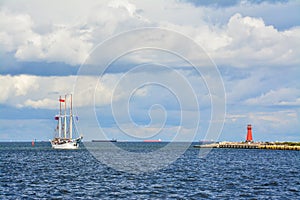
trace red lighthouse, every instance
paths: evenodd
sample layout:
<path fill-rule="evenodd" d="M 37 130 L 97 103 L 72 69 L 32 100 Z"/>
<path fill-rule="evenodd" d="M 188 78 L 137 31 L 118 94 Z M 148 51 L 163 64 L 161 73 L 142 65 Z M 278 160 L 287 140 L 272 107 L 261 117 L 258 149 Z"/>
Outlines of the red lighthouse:
<path fill-rule="evenodd" d="M 248 124 L 247 129 L 247 133 L 246 142 L 253 142 L 252 133 L 252 128 L 251 124 Z"/>

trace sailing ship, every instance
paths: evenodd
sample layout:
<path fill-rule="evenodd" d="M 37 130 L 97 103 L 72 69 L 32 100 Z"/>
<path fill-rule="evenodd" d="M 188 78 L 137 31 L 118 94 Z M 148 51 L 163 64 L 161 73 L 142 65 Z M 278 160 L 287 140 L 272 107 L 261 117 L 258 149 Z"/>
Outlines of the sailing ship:
<path fill-rule="evenodd" d="M 78 149 L 80 143 L 83 137 L 81 136 L 77 138 L 74 139 L 73 136 L 76 133 L 74 125 L 74 118 L 72 109 L 72 94 L 67 94 L 63 99 L 60 95 L 59 100 L 60 107 L 59 112 L 59 114 L 55 116 L 55 120 L 57 120 L 57 126 L 55 130 L 55 135 L 53 140 L 50 140 L 53 149 Z M 67 107 L 67 102 L 69 99 L 69 107 Z M 63 108 L 63 113 L 62 110 L 62 106 Z"/>

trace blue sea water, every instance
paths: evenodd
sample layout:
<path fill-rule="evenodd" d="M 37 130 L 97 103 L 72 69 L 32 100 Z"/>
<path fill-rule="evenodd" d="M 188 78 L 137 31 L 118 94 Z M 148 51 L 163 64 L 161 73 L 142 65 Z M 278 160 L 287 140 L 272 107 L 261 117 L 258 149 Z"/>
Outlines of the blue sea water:
<path fill-rule="evenodd" d="M 31 143 L 10 143 L 0 143 L 0 199 L 118 199 L 122 198 L 127 199 L 267 199 L 300 199 L 300 151 L 261 150 L 253 149 L 214 149 L 205 157 L 198 157 L 199 151 L 191 146 L 177 161 L 158 171 L 139 174 L 128 173 L 114 170 L 98 161 L 84 148 L 76 150 L 52 150 L 50 144 L 45 142 L 37 142 L 35 146 L 31 148 Z M 121 147 L 135 152 L 144 151 L 146 146 L 149 151 L 159 148 L 164 143 L 154 143 L 150 144 L 140 143 L 117 143 Z M 172 154 L 171 149 L 168 153 Z"/>

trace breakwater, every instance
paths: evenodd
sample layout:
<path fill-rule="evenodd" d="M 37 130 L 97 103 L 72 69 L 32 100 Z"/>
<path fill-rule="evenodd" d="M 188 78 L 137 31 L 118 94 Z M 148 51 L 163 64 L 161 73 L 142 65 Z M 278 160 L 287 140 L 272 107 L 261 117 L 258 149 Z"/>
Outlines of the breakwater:
<path fill-rule="evenodd" d="M 219 142 L 221 143 L 216 143 L 200 145 L 194 145 L 195 148 L 230 148 L 249 149 L 261 149 L 280 150 L 300 150 L 300 146 L 294 145 L 283 145 L 279 144 L 261 143 L 254 143 L 236 142 Z"/>

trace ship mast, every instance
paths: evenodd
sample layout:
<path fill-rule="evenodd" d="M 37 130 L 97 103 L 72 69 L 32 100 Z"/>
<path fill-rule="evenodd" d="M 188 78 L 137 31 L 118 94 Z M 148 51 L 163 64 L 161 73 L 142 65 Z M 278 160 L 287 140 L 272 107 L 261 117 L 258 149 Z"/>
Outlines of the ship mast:
<path fill-rule="evenodd" d="M 60 139 L 61 135 L 61 131 L 62 127 L 61 120 L 61 95 L 59 98 L 60 105 L 59 116 L 59 120 L 58 118 L 59 122 L 58 128 L 59 134 L 60 135 L 58 135 Z"/>
<path fill-rule="evenodd" d="M 65 101 L 64 108 L 64 138 L 67 138 L 67 122 L 66 107 L 66 99 L 67 101 L 66 96 L 65 94 L 65 99 L 64 103 Z"/>
<path fill-rule="evenodd" d="M 69 136 L 71 140 L 72 138 L 72 117 L 73 119 L 72 112 L 72 94 L 70 94 L 70 116 L 69 131 Z"/>

